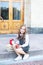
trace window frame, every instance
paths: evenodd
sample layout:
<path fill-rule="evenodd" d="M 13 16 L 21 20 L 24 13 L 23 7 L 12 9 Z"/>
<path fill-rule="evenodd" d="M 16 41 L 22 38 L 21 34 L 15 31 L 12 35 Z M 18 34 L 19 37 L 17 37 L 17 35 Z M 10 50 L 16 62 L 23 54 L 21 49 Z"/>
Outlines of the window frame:
<path fill-rule="evenodd" d="M 9 19 L 9 9 L 8 12 L 8 19 L 1 19 L 4 21 L 8 21 Z M 9 1 L 1 0 L 3 1 L 0 1 L 1 2 L 5 2 L 3 3 L 8 2 L 8 8 L 9 6 Z M 1 8 L 1 7 L 0 6 L 0 8 Z M 2 17 L 1 16 L 1 18 L 2 18 Z"/>
<path fill-rule="evenodd" d="M 24 1 L 22 0 L 0 0 L 0 2 L 9 2 L 9 19 L 7 20 L 3 20 L 6 21 L 11 20 L 16 22 L 17 21 L 19 22 L 24 20 Z M 21 2 L 21 15 L 19 16 L 21 16 L 20 20 L 14 20 L 13 19 L 13 7 L 12 2 Z M 11 7 L 11 11 L 10 9 Z"/>

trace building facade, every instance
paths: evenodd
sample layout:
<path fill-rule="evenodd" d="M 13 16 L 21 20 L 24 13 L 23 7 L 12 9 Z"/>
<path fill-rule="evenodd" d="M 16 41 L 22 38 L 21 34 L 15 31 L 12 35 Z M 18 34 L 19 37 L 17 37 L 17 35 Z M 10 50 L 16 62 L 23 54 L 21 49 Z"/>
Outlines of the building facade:
<path fill-rule="evenodd" d="M 0 34 L 3 33 L 17 33 L 20 28 L 23 24 L 26 24 L 27 28 L 30 24 L 30 21 L 29 23 L 30 19 L 30 4 L 29 0 L 0 0 Z"/>

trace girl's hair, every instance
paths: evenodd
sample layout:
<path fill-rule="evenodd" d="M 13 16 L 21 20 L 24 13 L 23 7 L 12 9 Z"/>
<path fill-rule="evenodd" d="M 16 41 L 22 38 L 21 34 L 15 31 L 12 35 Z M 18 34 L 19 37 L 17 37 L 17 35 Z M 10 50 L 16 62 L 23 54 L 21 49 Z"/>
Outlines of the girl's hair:
<path fill-rule="evenodd" d="M 22 25 L 19 30 L 18 35 L 18 39 L 24 39 L 25 38 L 26 30 L 26 26 L 25 25 Z M 20 30 L 23 26 L 25 26 L 25 33 L 24 31 L 23 36 L 20 36 L 21 33 Z"/>

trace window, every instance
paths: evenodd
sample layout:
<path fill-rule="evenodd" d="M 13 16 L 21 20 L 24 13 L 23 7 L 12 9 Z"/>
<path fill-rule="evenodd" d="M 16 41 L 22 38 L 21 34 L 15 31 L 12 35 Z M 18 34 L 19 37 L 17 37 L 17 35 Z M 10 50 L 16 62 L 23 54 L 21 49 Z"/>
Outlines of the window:
<path fill-rule="evenodd" d="M 4 19 L 2 20 L 8 20 L 9 18 L 9 3 L 7 2 L 0 2 L 0 20 Z"/>
<path fill-rule="evenodd" d="M 20 20 L 21 18 L 21 3 L 19 2 L 13 2 L 13 20 Z"/>

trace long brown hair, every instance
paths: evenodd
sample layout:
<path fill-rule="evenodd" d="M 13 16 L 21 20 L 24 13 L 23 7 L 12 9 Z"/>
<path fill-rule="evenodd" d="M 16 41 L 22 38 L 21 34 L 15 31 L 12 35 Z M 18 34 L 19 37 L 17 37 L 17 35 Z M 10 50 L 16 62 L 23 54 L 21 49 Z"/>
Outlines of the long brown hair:
<path fill-rule="evenodd" d="M 26 30 L 26 26 L 25 25 L 22 25 L 19 30 L 18 35 L 18 39 L 24 39 L 25 38 Z M 23 26 L 25 26 L 25 33 L 24 31 L 23 36 L 20 36 L 21 33 L 20 30 Z"/>

